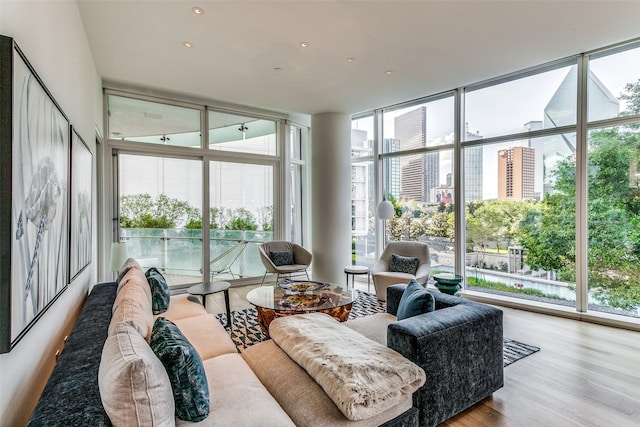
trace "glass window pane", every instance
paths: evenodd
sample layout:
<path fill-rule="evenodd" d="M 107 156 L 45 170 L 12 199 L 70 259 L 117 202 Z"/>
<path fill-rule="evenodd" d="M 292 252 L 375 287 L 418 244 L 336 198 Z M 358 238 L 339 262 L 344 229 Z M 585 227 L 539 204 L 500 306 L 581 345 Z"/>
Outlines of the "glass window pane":
<path fill-rule="evenodd" d="M 209 131 L 209 148 L 215 150 L 272 155 L 276 155 L 276 122 L 269 120 L 257 119 L 251 117 L 213 111 L 208 111 Z"/>
<path fill-rule="evenodd" d="M 640 122 L 627 126 L 590 130 L 588 142 L 588 253 L 589 309 L 635 317 L 640 317 L 640 233 L 640 172 L 638 165 L 640 158 Z M 640 85 L 635 84 L 636 98 L 640 92 Z"/>
<path fill-rule="evenodd" d="M 483 181 L 482 200 L 477 200 L 466 195 L 466 262 L 467 285 L 471 289 L 570 306 L 575 306 L 575 157 L 573 151 L 561 157 L 557 153 L 565 148 L 564 139 L 575 140 L 575 135 L 571 134 L 483 145 L 475 148 L 482 149 Z M 474 159 L 465 155 L 464 170 L 473 169 Z M 550 153 L 558 155 L 556 161 L 547 165 L 543 159 Z"/>
<path fill-rule="evenodd" d="M 351 204 L 352 242 L 351 241 L 352 264 L 372 267 L 376 260 L 375 255 L 375 225 L 374 164 L 373 160 L 363 161 L 357 161 L 361 157 L 373 156 L 374 130 L 374 119 L 372 115 L 352 120 L 351 139 L 352 167 L 351 172 Z M 364 276 L 356 278 L 364 280 Z"/>
<path fill-rule="evenodd" d="M 200 110 L 192 109 L 166 104 L 112 95 L 108 95 L 109 111 L 109 135 L 110 139 L 185 147 L 201 147 L 200 126 Z"/>
<path fill-rule="evenodd" d="M 358 119 L 352 120 L 351 135 L 351 152 L 352 158 L 354 158 L 373 155 L 374 129 L 374 121 L 373 116 L 368 116 Z"/>
<path fill-rule="evenodd" d="M 351 195 L 352 252 L 352 264 L 362 265 L 371 267 L 375 262 L 375 215 L 374 178 L 373 160 L 367 161 L 352 162 Z"/>
<path fill-rule="evenodd" d="M 134 258 L 144 267 L 156 267 L 162 272 L 170 286 L 198 282 L 202 282 L 202 223 L 200 206 L 202 206 L 202 168 L 201 161 L 136 155 L 121 154 L 118 161 L 119 169 L 120 223 L 121 238 L 127 241 L 129 255 Z"/>
<path fill-rule="evenodd" d="M 455 265 L 454 238 L 454 200 L 455 184 L 453 180 L 453 150 L 441 150 L 441 151 L 384 159 L 385 176 L 390 177 L 389 186 L 385 191 L 389 200 L 393 203 L 395 210 L 395 217 L 386 222 L 386 235 L 388 240 L 401 240 L 422 241 L 429 245 L 432 261 L 431 274 L 442 272 L 453 272 Z"/>
<path fill-rule="evenodd" d="M 383 112 L 384 136 L 383 152 L 386 153 L 398 151 L 452 144 L 454 136 L 454 100 L 452 96 L 434 101 L 395 110 L 388 110 Z"/>
<path fill-rule="evenodd" d="M 640 46 L 610 55 L 591 59 L 589 63 L 588 102 L 588 120 L 593 121 L 616 117 L 621 113 L 630 113 L 633 107 L 631 99 L 627 96 L 631 87 L 640 81 Z M 636 98 L 636 110 L 639 105 Z"/>
<path fill-rule="evenodd" d="M 262 276 L 265 270 L 258 253 L 258 246 L 261 242 L 273 240 L 273 166 L 264 165 L 211 161 L 210 166 L 210 251 L 212 263 L 212 276 L 218 279 L 224 278 L 229 279 Z M 246 243 L 245 248 L 235 260 L 225 270 L 214 261 L 231 248 Z"/>
<path fill-rule="evenodd" d="M 577 107 L 577 65 L 563 67 L 479 89 L 466 92 L 464 114 L 466 125 L 465 140 L 506 135 L 540 129 L 546 129 L 575 124 Z"/>

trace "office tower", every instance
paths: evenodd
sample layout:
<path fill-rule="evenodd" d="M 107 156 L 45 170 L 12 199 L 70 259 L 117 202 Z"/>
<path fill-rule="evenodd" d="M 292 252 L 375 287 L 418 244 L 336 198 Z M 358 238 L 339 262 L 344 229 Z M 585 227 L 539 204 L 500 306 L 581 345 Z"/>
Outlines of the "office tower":
<path fill-rule="evenodd" d="M 440 164 L 439 151 L 420 155 L 407 156 L 400 159 L 401 176 L 400 181 L 400 196 L 409 200 L 414 200 L 419 203 L 428 202 L 435 203 L 431 196 L 431 189 L 439 186 L 439 168 Z M 410 111 L 395 118 L 395 136 L 400 142 L 400 150 L 407 150 L 426 147 L 427 129 L 427 108 L 423 106 Z"/>
<path fill-rule="evenodd" d="M 465 187 L 464 192 L 466 202 L 483 200 L 483 146 L 471 146 L 469 147 L 464 147 L 463 156 L 464 154 L 464 167 L 463 171 Z M 468 123 L 465 123 L 465 130 L 464 141 L 471 141 L 484 138 L 477 132 L 475 133 L 469 132 Z"/>
<path fill-rule="evenodd" d="M 383 191 L 388 195 L 390 194 L 393 198 L 397 200 L 400 198 L 401 186 L 401 177 L 400 158 L 386 158 L 383 162 L 384 171 L 383 174 Z M 385 138 L 383 141 L 383 153 L 388 153 L 400 151 L 400 140 L 393 138 Z"/>
<path fill-rule="evenodd" d="M 498 150 L 498 200 L 513 200 L 534 199 L 535 170 L 535 149 L 527 147 L 514 147 L 507 149 Z"/>

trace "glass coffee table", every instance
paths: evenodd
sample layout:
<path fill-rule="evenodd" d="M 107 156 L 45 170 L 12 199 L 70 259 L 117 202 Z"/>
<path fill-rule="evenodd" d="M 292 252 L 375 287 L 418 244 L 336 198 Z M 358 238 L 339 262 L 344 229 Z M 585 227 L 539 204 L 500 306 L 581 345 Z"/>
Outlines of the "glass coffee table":
<path fill-rule="evenodd" d="M 354 301 L 358 295 L 356 290 L 347 290 L 343 285 L 311 281 L 293 281 L 284 282 L 274 286 L 264 286 L 251 290 L 247 295 L 247 300 L 256 307 L 259 322 L 267 336 L 270 323 L 276 318 L 284 316 L 316 312 L 320 312 L 328 314 L 342 322 L 347 320 Z"/>

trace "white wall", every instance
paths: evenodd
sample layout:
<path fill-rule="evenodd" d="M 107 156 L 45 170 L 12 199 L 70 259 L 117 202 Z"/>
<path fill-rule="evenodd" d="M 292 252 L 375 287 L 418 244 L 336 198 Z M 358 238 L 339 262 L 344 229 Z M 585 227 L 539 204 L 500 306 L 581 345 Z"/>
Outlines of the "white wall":
<path fill-rule="evenodd" d="M 0 0 L 0 34 L 13 37 L 51 93 L 92 151 L 94 163 L 92 216 L 94 249 L 91 264 L 67 289 L 36 323 L 22 340 L 8 353 L 0 355 L 0 426 L 19 426 L 25 424 L 33 409 L 55 362 L 55 351 L 63 347 L 63 337 L 69 333 L 83 301 L 90 287 L 96 280 L 97 239 L 95 141 L 96 129 L 102 130 L 102 85 L 94 64 L 76 2 L 71 0 L 55 1 Z"/>

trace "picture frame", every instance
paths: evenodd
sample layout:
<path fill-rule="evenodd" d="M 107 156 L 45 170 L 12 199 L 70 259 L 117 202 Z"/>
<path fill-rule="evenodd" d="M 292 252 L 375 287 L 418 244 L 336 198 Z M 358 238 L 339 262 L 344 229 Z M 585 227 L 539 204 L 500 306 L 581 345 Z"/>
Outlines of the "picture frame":
<path fill-rule="evenodd" d="M 78 133 L 75 127 L 71 125 L 71 186 L 70 211 L 71 215 L 70 224 L 70 276 L 72 280 L 90 264 L 92 253 L 92 218 L 91 214 L 92 208 L 92 184 L 93 156 L 91 150 Z"/>
<path fill-rule="evenodd" d="M 0 353 L 8 352 L 18 343 L 67 287 L 69 276 L 69 193 L 70 161 L 70 122 L 12 37 L 0 36 L 0 108 L 2 115 L 0 126 L 0 337 Z"/>

